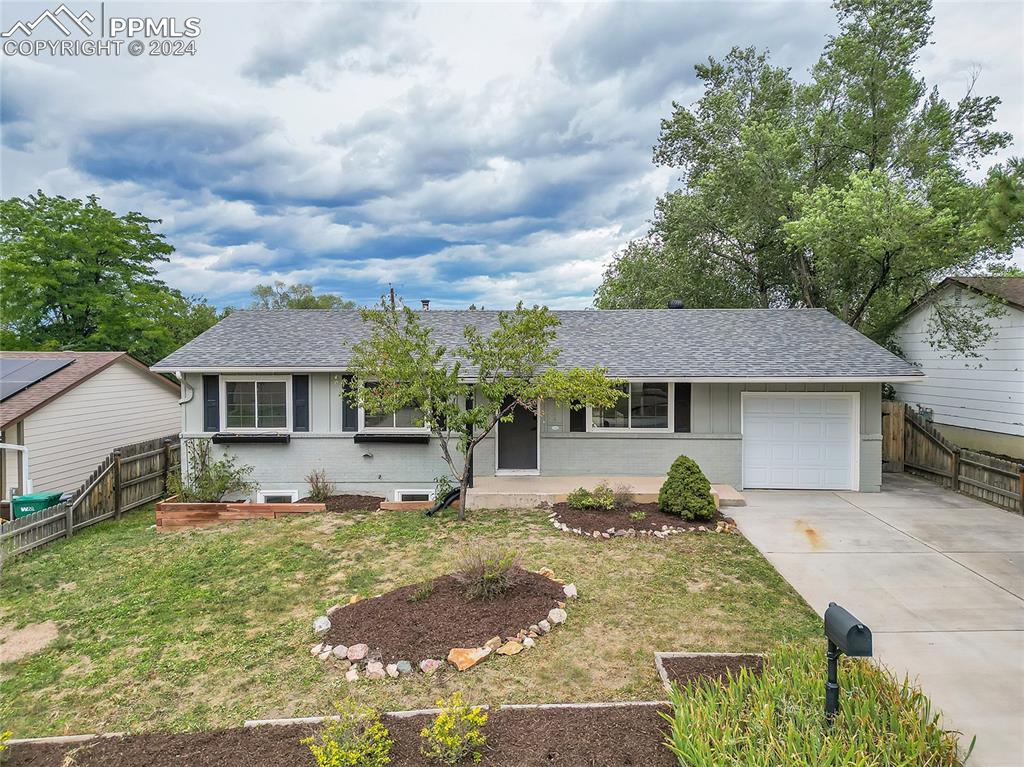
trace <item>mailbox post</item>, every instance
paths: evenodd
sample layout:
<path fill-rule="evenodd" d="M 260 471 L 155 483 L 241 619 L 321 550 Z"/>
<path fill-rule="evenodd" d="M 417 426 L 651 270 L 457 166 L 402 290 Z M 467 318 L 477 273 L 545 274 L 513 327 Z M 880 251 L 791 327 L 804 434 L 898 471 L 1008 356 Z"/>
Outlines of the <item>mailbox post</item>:
<path fill-rule="evenodd" d="M 842 607 L 832 601 L 824 614 L 825 633 L 828 641 L 827 658 L 827 677 L 825 695 L 825 713 L 827 723 L 831 723 L 839 709 L 838 661 L 842 654 L 854 657 L 872 657 L 872 637 L 870 629 Z"/>

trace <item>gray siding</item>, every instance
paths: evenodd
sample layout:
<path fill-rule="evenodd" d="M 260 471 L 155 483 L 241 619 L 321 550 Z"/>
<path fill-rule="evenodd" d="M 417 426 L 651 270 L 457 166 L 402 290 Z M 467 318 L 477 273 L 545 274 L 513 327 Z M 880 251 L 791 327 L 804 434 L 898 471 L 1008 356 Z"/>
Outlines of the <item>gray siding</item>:
<path fill-rule="evenodd" d="M 569 409 L 550 402 L 544 403 L 541 416 L 540 471 L 543 475 L 658 475 L 666 473 L 673 460 L 681 454 L 687 454 L 699 463 L 712 482 L 741 486 L 742 439 L 741 432 L 741 396 L 742 392 L 860 392 L 861 447 L 860 466 L 861 491 L 874 492 L 881 488 L 881 384 L 776 384 L 694 383 L 692 387 L 691 410 L 691 434 L 645 434 L 569 433 Z M 494 440 L 486 440 L 477 453 L 476 475 L 485 476 L 494 472 Z"/>
<path fill-rule="evenodd" d="M 741 394 L 745 391 L 855 391 L 860 393 L 861 491 L 879 491 L 881 482 L 881 384 L 761 384 L 701 383 L 692 385 L 692 432 L 688 434 L 649 434 L 569 433 L 569 410 L 546 401 L 541 409 L 540 472 L 544 475 L 662 475 L 679 454 L 691 455 L 702 467 L 711 481 L 741 487 Z M 303 479 L 311 470 L 322 466 L 341 491 L 391 494 L 395 489 L 432 487 L 434 478 L 448 472 L 435 439 L 426 445 L 354 443 L 351 434 L 342 432 L 340 386 L 333 374 L 319 373 L 310 375 L 310 433 L 294 435 L 290 445 L 237 445 L 230 448 L 241 462 L 254 466 L 254 476 L 264 490 L 308 489 Z M 189 374 L 186 378 L 197 394 L 183 409 L 183 433 L 200 437 L 202 433 L 202 385 L 200 376 Z M 492 476 L 495 469 L 495 448 L 493 436 L 482 441 L 473 458 L 476 476 Z"/>

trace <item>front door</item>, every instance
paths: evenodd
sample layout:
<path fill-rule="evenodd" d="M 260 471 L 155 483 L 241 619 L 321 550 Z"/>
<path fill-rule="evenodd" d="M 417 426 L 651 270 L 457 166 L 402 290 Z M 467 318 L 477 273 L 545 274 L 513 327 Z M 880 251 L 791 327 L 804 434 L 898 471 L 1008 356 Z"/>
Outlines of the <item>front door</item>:
<path fill-rule="evenodd" d="M 513 421 L 506 423 L 498 423 L 497 428 L 497 468 L 498 472 L 517 473 L 536 473 L 539 467 L 538 456 L 538 426 L 536 414 L 517 404 L 513 411 Z"/>

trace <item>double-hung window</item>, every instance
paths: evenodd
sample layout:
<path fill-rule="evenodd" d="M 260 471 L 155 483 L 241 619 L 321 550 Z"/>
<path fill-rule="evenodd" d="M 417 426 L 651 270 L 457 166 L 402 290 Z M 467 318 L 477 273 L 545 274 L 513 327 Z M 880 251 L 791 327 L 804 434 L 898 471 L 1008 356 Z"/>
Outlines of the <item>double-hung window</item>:
<path fill-rule="evenodd" d="M 668 431 L 672 430 L 673 405 L 672 398 L 672 384 L 668 382 L 629 382 L 619 386 L 623 394 L 610 408 L 591 408 L 589 426 L 592 431 L 609 430 L 629 430 Z"/>
<path fill-rule="evenodd" d="M 290 379 L 285 376 L 261 376 L 257 377 L 222 377 L 222 400 L 224 404 L 221 427 L 223 431 L 291 431 L 291 392 Z"/>
<path fill-rule="evenodd" d="M 429 427 L 425 425 L 421 411 L 412 407 L 403 407 L 397 411 L 385 413 L 371 413 L 360 408 L 360 431 L 403 431 L 408 432 L 429 431 Z M 376 385 L 371 382 L 365 384 L 369 389 Z"/>

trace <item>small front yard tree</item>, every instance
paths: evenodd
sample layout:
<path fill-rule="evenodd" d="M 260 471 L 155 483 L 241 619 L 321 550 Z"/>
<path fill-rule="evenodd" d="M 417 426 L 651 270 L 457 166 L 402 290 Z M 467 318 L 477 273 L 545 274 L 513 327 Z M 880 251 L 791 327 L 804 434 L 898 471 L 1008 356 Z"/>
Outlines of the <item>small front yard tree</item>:
<path fill-rule="evenodd" d="M 464 518 L 473 449 L 494 430 L 499 422 L 512 422 L 517 406 L 537 414 L 540 401 L 549 400 L 577 409 L 585 407 L 611 407 L 622 395 L 618 381 L 607 378 L 605 368 L 559 370 L 556 365 L 560 350 L 554 346 L 559 319 L 545 307 L 526 308 L 520 303 L 515 310 L 497 313 L 496 326 L 487 333 L 470 323 L 464 326 L 460 345 L 450 349 L 436 341 L 420 314 L 404 306 L 392 306 L 383 301 L 379 308 L 361 309 L 361 317 L 370 330 L 368 338 L 354 345 L 351 366 L 354 381 L 347 394 L 369 413 L 387 413 L 413 407 L 438 441 L 443 456 L 460 488 L 459 520 Z"/>

